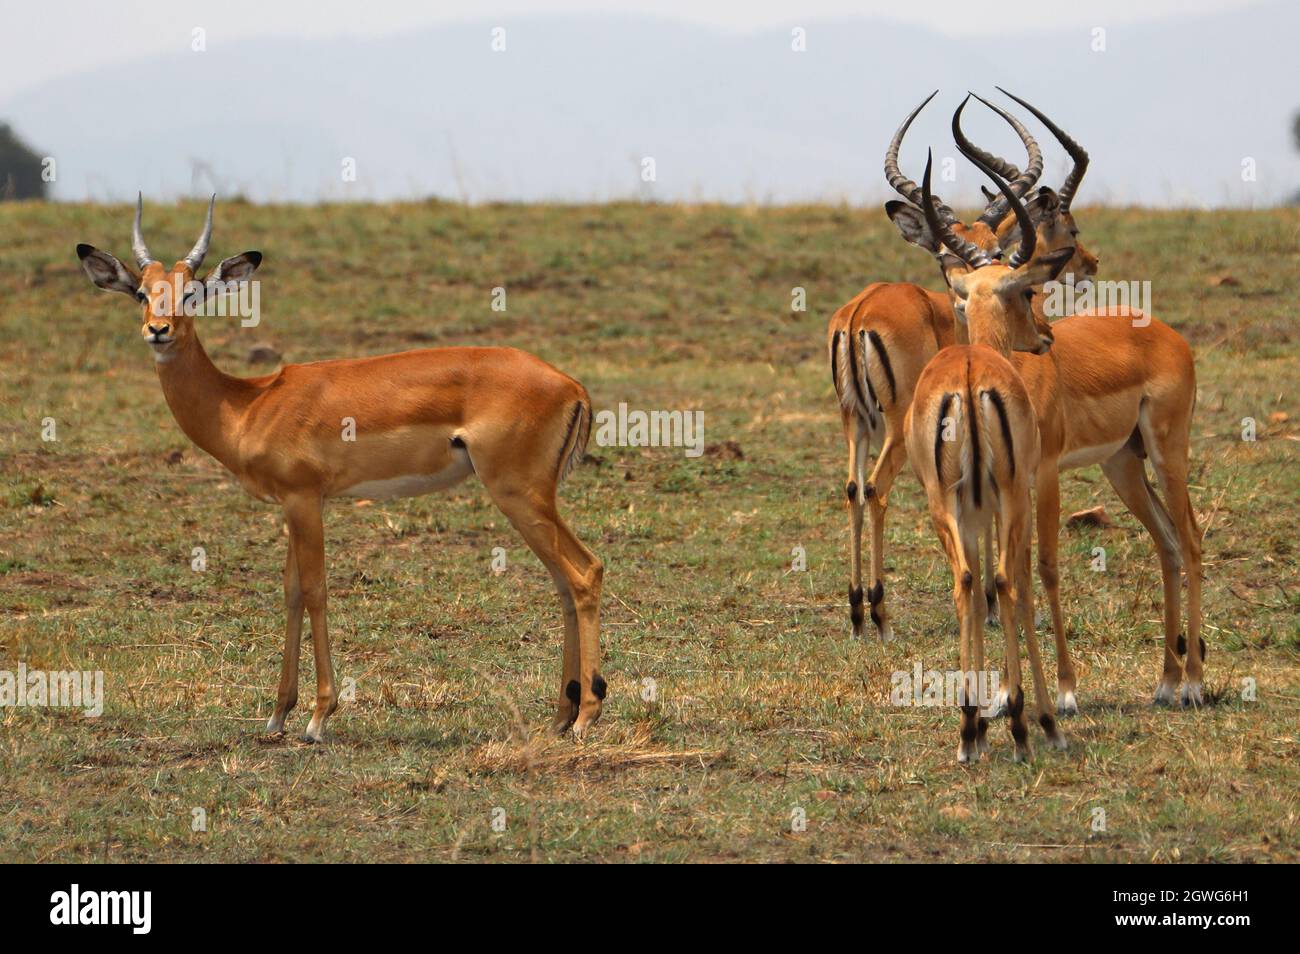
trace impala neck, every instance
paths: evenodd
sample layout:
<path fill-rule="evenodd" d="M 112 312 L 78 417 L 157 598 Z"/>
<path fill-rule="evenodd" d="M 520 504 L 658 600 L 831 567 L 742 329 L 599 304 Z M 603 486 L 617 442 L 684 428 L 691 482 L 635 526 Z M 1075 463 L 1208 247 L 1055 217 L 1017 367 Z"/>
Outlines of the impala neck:
<path fill-rule="evenodd" d="M 156 368 L 165 398 L 178 424 L 191 441 L 232 471 L 237 471 L 237 448 L 234 429 L 242 413 L 259 389 L 250 382 L 222 373 L 211 361 L 199 340 L 194 330 L 169 360 L 156 362 Z"/>
<path fill-rule="evenodd" d="M 994 316 L 979 314 L 972 314 L 968 305 L 967 316 L 967 328 L 970 344 L 980 344 L 993 349 L 1006 358 L 1010 359 L 1011 351 L 1009 329 L 1004 315 Z"/>

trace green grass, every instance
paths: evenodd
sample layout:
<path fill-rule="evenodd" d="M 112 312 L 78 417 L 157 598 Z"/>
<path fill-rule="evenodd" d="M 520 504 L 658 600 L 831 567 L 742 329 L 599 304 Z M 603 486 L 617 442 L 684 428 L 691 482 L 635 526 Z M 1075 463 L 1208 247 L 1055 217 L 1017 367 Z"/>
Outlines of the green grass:
<path fill-rule="evenodd" d="M 1193 342 L 1201 389 L 1194 429 L 1193 497 L 1206 531 L 1205 630 L 1213 705 L 1197 713 L 1148 706 L 1160 667 L 1159 572 L 1150 543 L 1094 468 L 1065 477 L 1064 508 L 1106 505 L 1118 526 L 1063 532 L 1063 598 L 1080 672 L 1081 716 L 1065 724 L 1072 748 L 1014 765 L 1005 724 L 993 725 L 994 755 L 969 770 L 955 764 L 956 712 L 888 706 L 892 671 L 957 665 L 949 577 L 909 471 L 892 496 L 888 559 L 897 641 L 849 642 L 843 446 L 823 350 L 827 315 L 871 279 L 939 280 L 930 259 L 903 243 L 878 209 L 682 207 L 628 204 L 596 207 L 408 205 L 263 208 L 229 202 L 219 208 L 213 257 L 263 249 L 262 326 L 200 325 L 217 365 L 247 375 L 249 346 L 266 340 L 293 362 L 451 344 L 516 344 L 581 379 L 599 407 L 703 409 L 707 444 L 736 444 L 687 461 L 680 450 L 598 448 L 563 488 L 563 511 L 607 566 L 603 640 L 610 695 L 602 721 L 584 744 L 543 737 L 559 678 L 560 613 L 547 575 L 474 482 L 440 496 L 327 509 L 331 625 L 339 676 L 357 681 L 322 748 L 264 739 L 282 647 L 283 522 L 190 445 L 169 417 L 130 302 L 92 289 L 72 253 L 81 240 L 127 255 L 131 212 L 124 207 L 0 204 L 0 668 L 103 670 L 108 701 L 100 719 L 58 709 L 0 708 L 0 860 L 880 860 L 1299 860 L 1300 595 L 1297 556 L 1300 213 L 1080 210 L 1078 218 L 1107 278 L 1152 279 L 1155 312 Z M 201 225 L 201 206 L 147 208 L 146 231 L 156 254 L 182 255 Z M 494 546 L 510 553 L 505 576 L 488 572 Z M 808 312 L 790 313 L 792 287 L 807 288 Z M 806 548 L 808 572 L 788 572 L 793 547 Z M 1088 569 L 1095 545 L 1108 550 L 1108 573 Z M 1259 441 L 1239 440 L 1245 416 L 1259 421 Z M 194 546 L 207 548 L 207 572 L 189 569 Z M 508 312 L 490 310 L 496 285 L 508 289 Z M 41 441 L 42 419 L 55 419 L 58 441 Z M 1257 681 L 1258 701 L 1240 699 L 1244 678 Z M 314 679 L 309 651 L 303 658 L 304 699 Z M 207 832 L 190 830 L 194 808 L 206 811 Z M 806 831 L 790 831 L 795 808 L 805 811 Z"/>

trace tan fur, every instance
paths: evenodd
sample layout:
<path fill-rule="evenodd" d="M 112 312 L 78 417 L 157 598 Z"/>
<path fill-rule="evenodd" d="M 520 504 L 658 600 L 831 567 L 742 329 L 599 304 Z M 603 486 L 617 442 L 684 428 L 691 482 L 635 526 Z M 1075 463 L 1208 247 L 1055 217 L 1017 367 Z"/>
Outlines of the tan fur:
<path fill-rule="evenodd" d="M 495 502 L 550 571 L 561 600 L 565 629 L 561 689 L 553 728 L 581 734 L 599 718 L 605 686 L 599 674 L 599 602 L 603 574 L 601 562 L 567 529 L 556 508 L 556 486 L 585 449 L 591 421 L 590 399 L 581 384 L 530 354 L 510 348 L 447 348 L 285 366 L 274 374 L 251 378 L 227 376 L 212 364 L 180 302 L 165 299 L 159 283 L 194 277 L 184 261 L 167 270 L 152 261 L 139 279 L 150 300 L 141 306 L 142 334 L 155 350 L 157 372 L 164 396 L 179 426 L 194 443 L 224 465 L 255 498 L 282 505 L 290 536 L 284 579 L 288 623 L 277 700 L 267 730 L 278 734 L 297 700 L 299 648 L 304 607 L 310 616 L 318 690 L 306 738 L 319 742 L 338 700 L 328 636 L 322 508 L 328 497 L 378 490 L 404 495 L 449 486 L 476 472 Z M 101 287 L 134 295 L 110 270 L 121 263 L 94 248 L 79 247 L 88 274 Z M 356 440 L 344 439 L 350 421 Z"/>
<path fill-rule="evenodd" d="M 1017 270 L 996 263 L 948 277 L 965 312 L 972 344 L 944 348 L 925 366 L 905 420 L 908 455 L 925 491 L 932 522 L 951 567 L 954 605 L 959 625 L 959 654 L 962 673 L 985 673 L 984 612 L 980 595 L 980 536 L 996 527 L 1000 552 L 995 576 L 1006 643 L 1006 688 L 1017 759 L 1029 755 L 1021 681 L 1017 619 L 1025 634 L 1041 725 L 1051 745 L 1065 747 L 1048 710 L 1050 706 L 1034 625 L 1029 565 L 1031 529 L 1030 490 L 1039 461 L 1039 438 L 1035 410 L 1021 379 L 1009 359 L 1011 349 L 1040 348 L 1051 339 L 1042 334 L 1023 295 L 1026 284 L 1040 285 L 1052 271 L 1050 263 L 1033 260 Z M 968 699 L 963 707 L 959 762 L 977 761 L 986 745 L 980 708 Z M 945 416 L 953 419 L 951 442 L 942 436 Z M 1006 416 L 1006 428 L 994 404 L 1000 402 Z"/>
<path fill-rule="evenodd" d="M 1186 679 L 1189 700 L 1197 700 L 1204 671 L 1200 648 L 1200 533 L 1187 491 L 1189 437 L 1195 389 L 1195 368 L 1190 348 L 1178 333 L 1152 316 L 1135 314 L 1126 319 L 1116 312 L 1102 324 L 1090 312 L 1049 323 L 1043 313 L 1044 296 L 1039 288 L 1032 295 L 1032 317 L 1040 332 L 1047 328 L 1056 339 L 1049 356 L 1015 353 L 1012 360 L 1022 375 L 1038 416 L 1043 455 L 1036 495 L 1039 548 L 1038 571 L 1048 597 L 1058 661 L 1058 699 L 1062 712 L 1073 712 L 1077 676 L 1069 653 L 1059 595 L 1059 471 L 1098 462 L 1125 504 L 1151 534 L 1160 557 L 1165 593 L 1164 625 L 1166 646 L 1158 696 L 1168 698 L 1184 674 L 1177 652 L 1181 614 L 1180 567 L 1188 582 Z M 1076 250 L 1061 272 L 1072 272 L 1076 280 L 1095 276 L 1099 259 L 1079 243 L 1073 213 L 1058 213 L 1038 223 L 1035 260 L 1069 246 Z M 950 326 L 955 317 L 949 296 L 928 293 L 937 299 L 935 315 L 891 328 L 891 350 L 923 358 L 931 354 L 931 328 Z M 1137 430 L 1142 407 L 1150 416 L 1158 452 L 1150 458 L 1157 475 L 1156 488 L 1130 477 L 1132 450 L 1123 443 Z M 989 252 L 999 247 L 997 236 L 980 222 L 969 228 L 958 222 L 953 231 Z M 883 505 L 872 525 L 872 568 L 883 567 Z M 1091 460 L 1092 450 L 1118 444 L 1107 460 Z M 916 379 L 900 377 L 899 401 L 905 405 L 911 400 L 905 387 Z M 1016 224 L 1010 212 L 996 233 L 1005 238 Z M 860 532 L 853 533 L 852 564 L 859 565 Z M 876 470 L 891 481 L 898 468 L 882 468 L 878 461 Z M 887 621 L 886 600 L 874 608 Z M 861 525 L 850 500 L 851 525 Z M 1176 545 L 1171 552 L 1168 528 L 1173 527 Z M 898 417 L 886 417 L 887 428 L 892 428 Z M 852 445 L 849 472 L 854 473 Z"/>

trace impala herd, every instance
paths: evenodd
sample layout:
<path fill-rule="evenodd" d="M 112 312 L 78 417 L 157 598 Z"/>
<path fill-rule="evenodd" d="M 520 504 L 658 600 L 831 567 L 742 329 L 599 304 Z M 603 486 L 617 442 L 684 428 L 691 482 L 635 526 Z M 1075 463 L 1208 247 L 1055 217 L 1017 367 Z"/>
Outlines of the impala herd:
<path fill-rule="evenodd" d="M 1059 471 L 1096 464 L 1157 545 L 1163 576 L 1165 651 L 1155 702 L 1201 705 L 1204 647 L 1200 634 L 1200 533 L 1187 491 L 1190 423 L 1195 401 L 1195 374 L 1190 347 L 1173 329 L 1138 309 L 1112 307 L 1062 317 L 1046 315 L 1044 286 L 1056 281 L 1091 282 L 1099 261 L 1081 243 L 1070 206 L 1088 165 L 1087 152 L 1034 106 L 1006 92 L 1052 132 L 1074 163 L 1059 191 L 1036 185 L 1044 167 L 1040 147 L 1023 124 L 1003 109 L 980 98 L 1015 130 L 1028 155 L 1023 169 L 972 144 L 960 129 L 969 94 L 951 119 L 957 149 L 992 182 L 983 212 L 967 225 L 933 192 L 929 159 L 919 186 L 899 169 L 901 141 L 934 92 L 901 123 L 886 152 L 885 176 L 901 197 L 885 209 L 905 240 L 933 255 L 948 290 L 941 294 L 910 283 L 874 282 L 833 314 L 828 327 L 828 353 L 848 451 L 847 500 L 851 533 L 849 607 L 854 637 L 863 637 L 867 612 L 882 638 L 893 632 L 885 601 L 884 530 L 888 495 L 906 457 L 922 484 L 936 534 L 951 566 L 963 684 L 985 670 L 984 626 L 996 621 L 1004 633 L 1006 678 L 996 703 L 980 709 L 967 688 L 961 699 L 959 762 L 976 761 L 987 748 L 988 716 L 1007 714 L 1018 760 L 1030 755 L 1017 633 L 1024 631 L 1039 723 L 1051 747 L 1067 746 L 1053 714 L 1035 628 L 1029 553 L 1037 524 L 1038 574 L 1048 598 L 1057 662 L 1056 715 L 1077 713 L 1076 684 L 1058 595 Z M 192 251 L 167 269 L 142 239 L 140 200 L 133 226 L 134 268 L 89 245 L 76 246 L 83 268 L 95 286 L 135 298 L 166 401 L 185 435 L 229 470 L 253 497 L 282 506 L 289 537 L 283 580 L 287 621 L 279 687 L 267 732 L 280 735 L 296 700 L 303 611 L 309 616 L 318 691 L 305 739 L 319 742 L 338 701 L 327 627 L 323 508 L 328 497 L 401 497 L 447 488 L 474 473 L 554 578 L 565 620 L 562 674 L 553 729 L 581 736 L 599 717 L 607 687 L 600 673 L 599 612 L 603 565 L 561 520 L 555 499 L 559 483 L 584 456 L 594 414 L 584 386 L 531 354 L 507 348 L 443 348 L 281 367 L 275 374 L 245 379 L 223 374 L 208 357 L 194 328 L 194 307 L 252 276 L 263 257 L 253 250 L 223 260 L 201 281 L 196 277 L 211 243 L 213 208 Z M 870 515 L 870 573 L 864 590 L 861 533 Z M 1188 592 L 1186 639 L 1180 627 L 1182 577 Z"/>
<path fill-rule="evenodd" d="M 1125 307 L 1086 311 L 1048 323 L 1042 286 L 1063 273 L 1090 280 L 1098 260 L 1082 247 L 1070 206 L 1088 164 L 1084 150 L 1036 108 L 1011 94 L 1055 135 L 1075 162 L 1059 193 L 1044 187 L 1022 202 L 1042 171 L 1041 150 L 1022 124 L 988 102 L 1017 131 L 1029 156 L 1024 172 L 969 143 L 959 124 L 969 96 L 953 115 L 952 130 L 959 151 L 998 186 L 981 215 L 968 226 L 930 192 L 929 165 L 920 188 L 900 172 L 897 159 L 903 137 L 932 94 L 903 121 L 886 152 L 885 175 L 904 200 L 887 203 L 887 212 L 905 239 L 935 257 L 949 292 L 943 295 L 906 283 L 874 283 L 836 312 L 829 323 L 829 356 L 848 449 L 847 495 L 851 528 L 850 614 L 855 635 L 862 635 L 864 598 L 883 638 L 891 634 L 884 598 L 883 530 L 887 496 L 906 452 L 925 489 L 933 524 L 952 568 L 962 673 L 984 670 L 983 624 L 996 601 L 1007 642 L 1007 698 L 994 710 L 1010 714 L 1018 758 L 1028 754 L 1014 618 L 1025 631 L 1041 726 L 1053 747 L 1065 744 L 1050 712 L 1034 626 L 1029 558 L 1032 525 L 1038 528 L 1038 573 L 1048 597 L 1058 665 L 1058 714 L 1077 713 L 1076 681 L 1059 604 L 1059 470 L 1096 464 L 1157 545 L 1164 581 L 1165 658 L 1154 701 L 1169 704 L 1180 691 L 1183 705 L 1201 705 L 1205 647 L 1200 635 L 1201 536 L 1187 491 L 1190 427 L 1196 392 L 1192 353 L 1182 336 L 1149 314 Z M 976 760 L 983 749 L 986 720 L 974 705 L 963 704 L 959 761 Z M 871 586 L 863 593 L 860 537 L 864 506 L 871 516 Z M 1187 637 L 1180 634 L 1181 570 L 1188 590 Z M 988 582 L 979 586 L 981 534 Z M 871 448 L 879 449 L 869 477 L 865 465 Z M 1157 487 L 1146 477 L 1146 458 L 1151 459 Z M 1033 519 L 1029 513 L 1031 483 L 1036 503 Z M 1016 248 L 1003 265 L 1004 246 Z"/>

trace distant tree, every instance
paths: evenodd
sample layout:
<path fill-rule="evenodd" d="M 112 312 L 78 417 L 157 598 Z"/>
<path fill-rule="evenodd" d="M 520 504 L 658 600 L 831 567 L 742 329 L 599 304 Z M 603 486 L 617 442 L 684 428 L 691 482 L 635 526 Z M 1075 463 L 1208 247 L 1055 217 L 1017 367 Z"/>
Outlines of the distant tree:
<path fill-rule="evenodd" d="M 1300 152 L 1300 112 L 1297 112 L 1293 118 L 1292 129 L 1292 134 L 1295 147 Z M 1292 204 L 1300 205 L 1300 190 L 1292 198 Z"/>
<path fill-rule="evenodd" d="M 42 176 L 42 158 L 19 139 L 7 124 L 0 122 L 0 201 L 33 198 L 42 199 L 46 197 L 47 185 Z"/>

